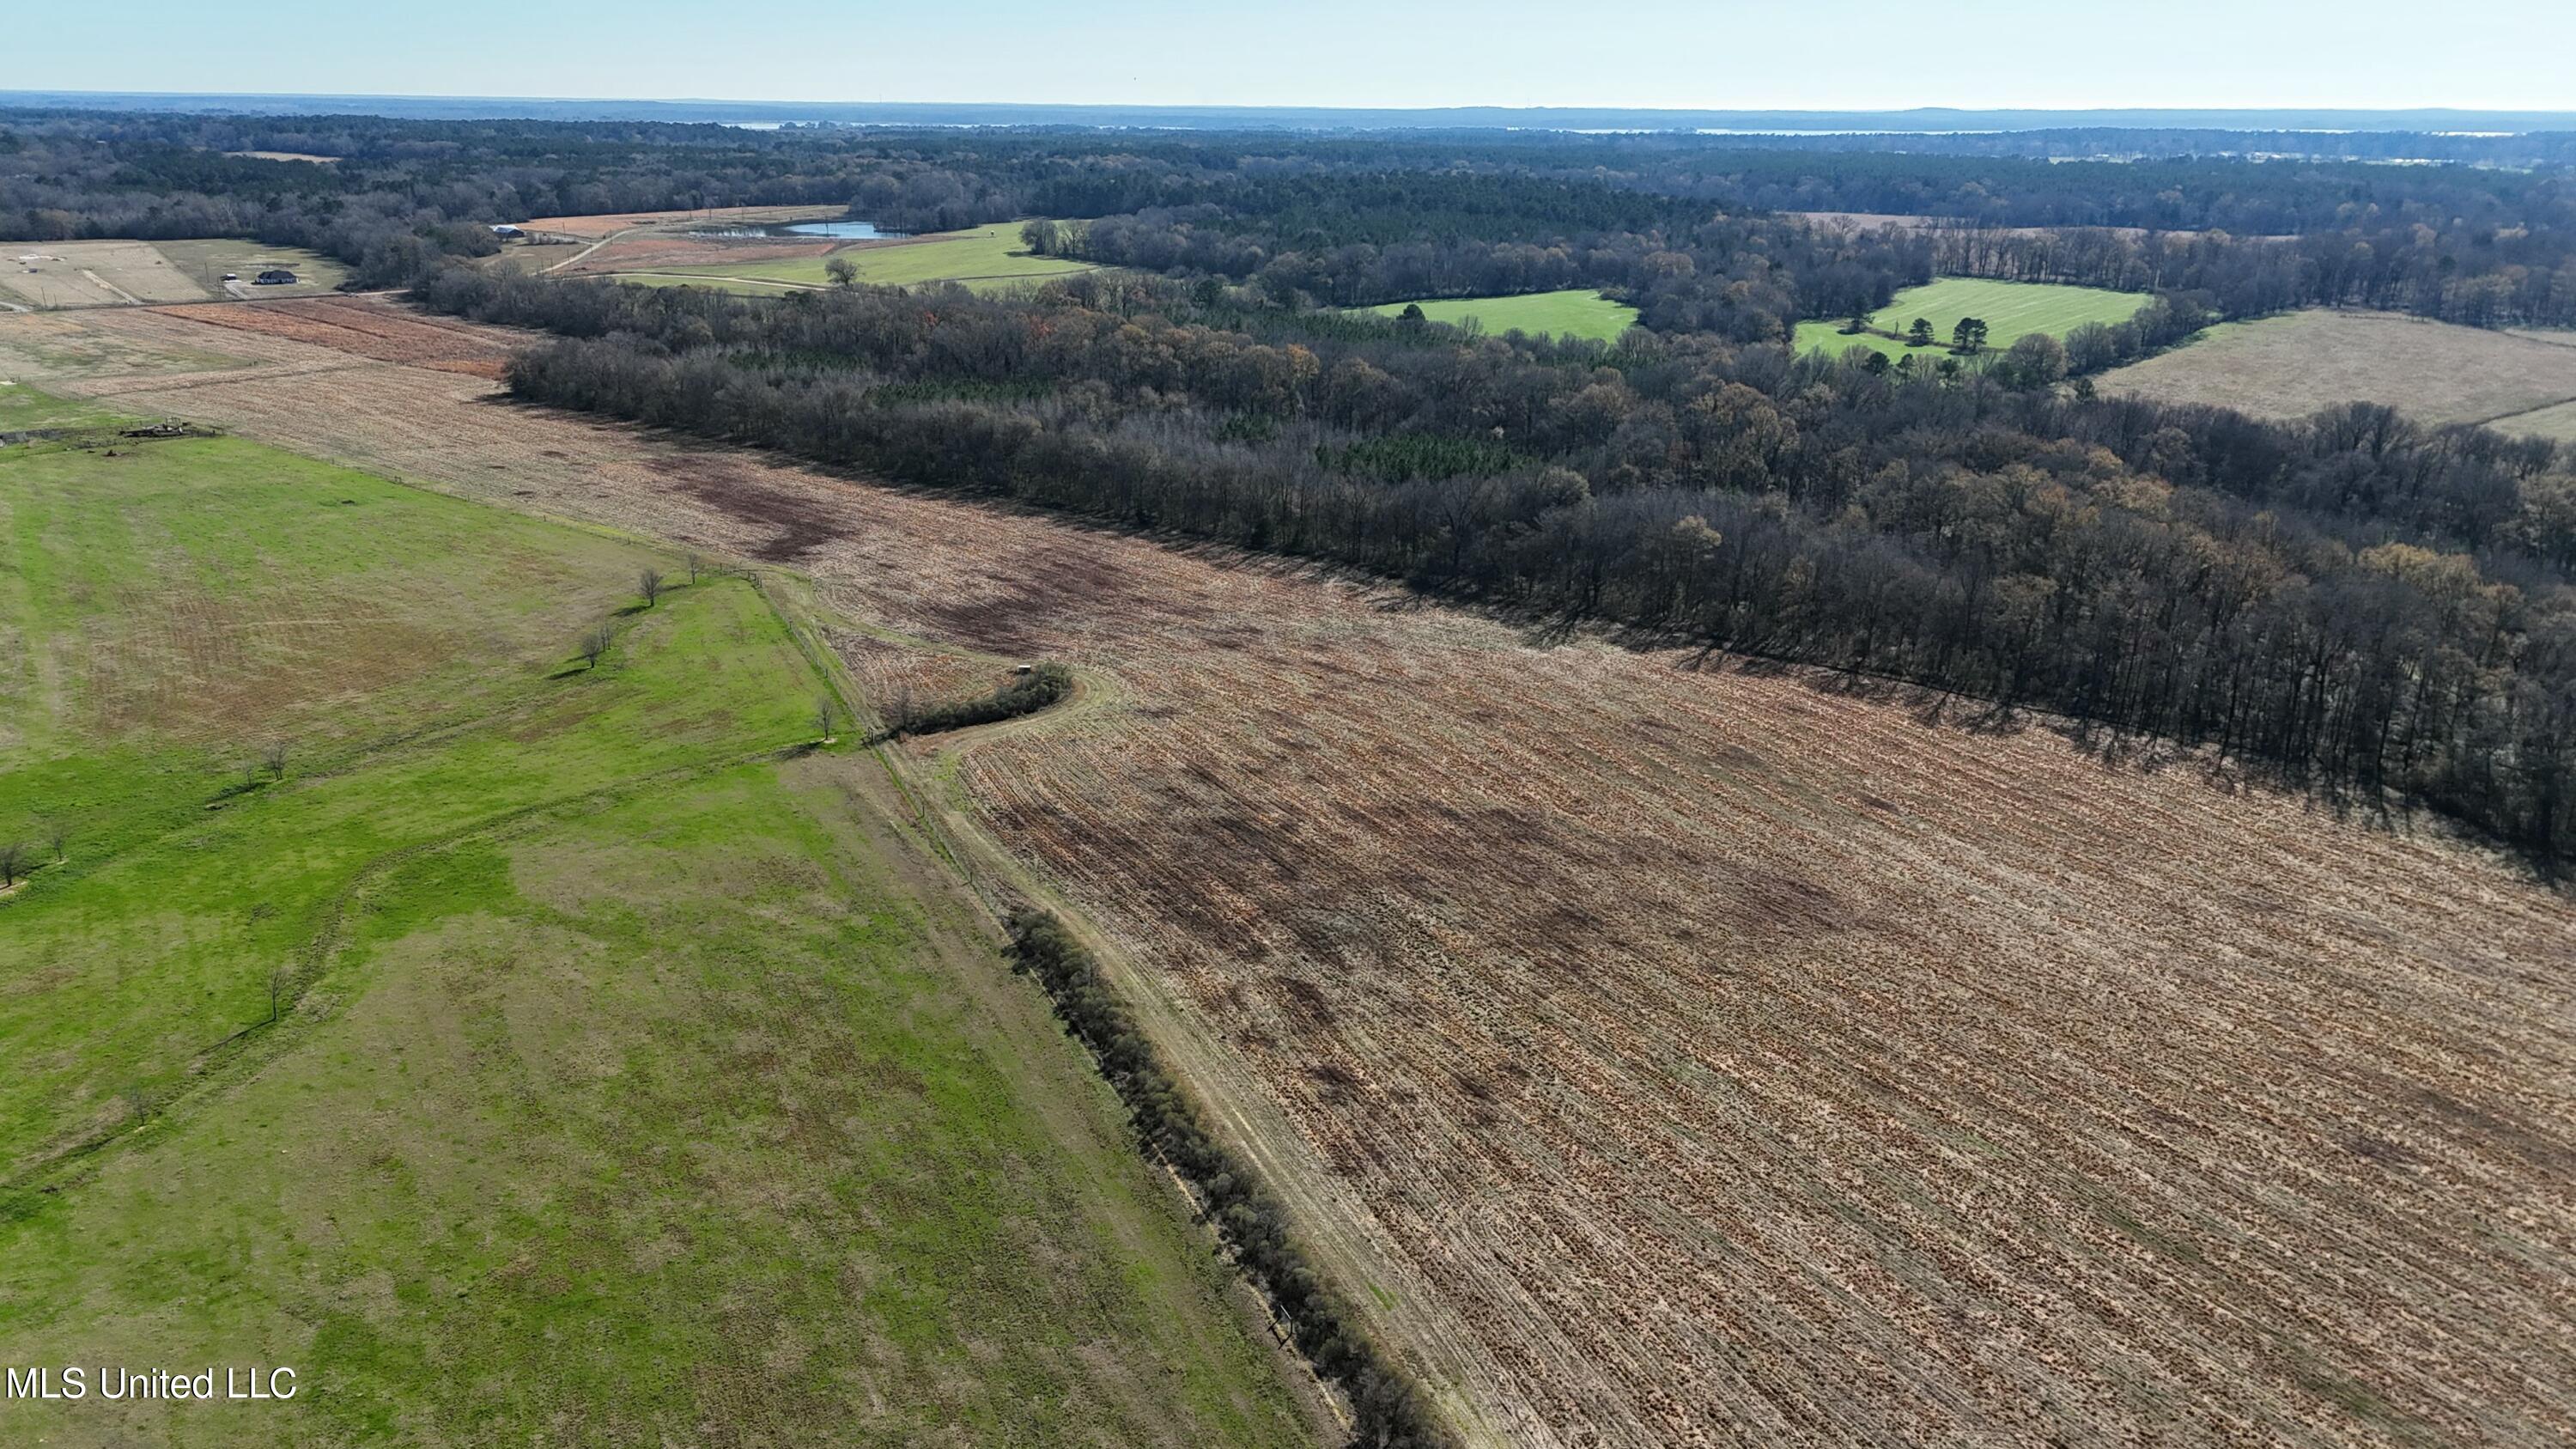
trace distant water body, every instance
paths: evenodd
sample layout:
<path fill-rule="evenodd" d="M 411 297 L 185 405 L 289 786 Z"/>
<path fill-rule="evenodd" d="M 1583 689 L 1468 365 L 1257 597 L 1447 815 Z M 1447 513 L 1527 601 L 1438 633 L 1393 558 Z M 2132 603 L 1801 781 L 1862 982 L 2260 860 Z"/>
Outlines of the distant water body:
<path fill-rule="evenodd" d="M 846 220 L 738 226 L 697 230 L 694 235 L 745 238 L 816 237 L 844 240 L 900 238 L 910 233 L 880 229 L 871 222 Z"/>

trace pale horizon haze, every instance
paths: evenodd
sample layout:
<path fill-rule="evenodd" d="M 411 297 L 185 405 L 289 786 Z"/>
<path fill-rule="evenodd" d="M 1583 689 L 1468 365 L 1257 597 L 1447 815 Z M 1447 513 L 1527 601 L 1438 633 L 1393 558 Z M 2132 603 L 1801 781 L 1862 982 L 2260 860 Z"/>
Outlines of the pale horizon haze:
<path fill-rule="evenodd" d="M 912 3 L 682 5 L 675 0 L 582 1 L 545 7 L 477 0 L 372 9 L 298 0 L 228 11 L 164 0 L 130 0 L 107 17 L 60 5 L 34 7 L 11 23 L 9 89 L 671 100 L 1373 107 L 1516 106 L 1829 110 L 2176 107 L 2576 109 L 2576 5 L 2564 0 L 2466 0 L 2435 12 L 2396 0 L 2177 0 L 2160 6 L 2076 7 L 2029 0 L 1971 0 L 1938 8 L 1912 0 L 1821 0 L 1805 4 L 1687 3 L 1683 0 L 1573 7 L 1504 0 L 1482 5 L 1388 5 L 1325 0 L 1298 8 L 1133 0 L 1083 5 L 994 0 Z"/>

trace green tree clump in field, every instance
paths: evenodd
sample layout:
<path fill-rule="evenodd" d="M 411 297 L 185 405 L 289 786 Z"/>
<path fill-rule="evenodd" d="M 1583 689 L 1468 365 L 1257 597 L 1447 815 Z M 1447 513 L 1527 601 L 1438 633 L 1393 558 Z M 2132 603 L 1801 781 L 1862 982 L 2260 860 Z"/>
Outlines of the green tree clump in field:
<path fill-rule="evenodd" d="M 937 733 L 1031 714 L 1055 704 L 1072 691 L 1072 672 L 1064 665 L 1052 662 L 1036 666 L 1031 672 L 984 695 L 962 701 L 916 709 L 906 699 L 888 723 L 889 732 L 896 735 Z"/>

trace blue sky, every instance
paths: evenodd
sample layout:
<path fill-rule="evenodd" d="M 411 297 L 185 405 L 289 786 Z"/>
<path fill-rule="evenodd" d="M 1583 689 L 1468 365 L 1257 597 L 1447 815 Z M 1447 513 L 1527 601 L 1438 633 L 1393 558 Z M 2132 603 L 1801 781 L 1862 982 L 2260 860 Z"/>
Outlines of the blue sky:
<path fill-rule="evenodd" d="M 914 0 L 910 3 L 759 0 L 441 0 L 437 4 L 272 0 L 250 7 L 128 0 L 96 10 L 55 2 L 19 6 L 0 54 L 0 88 L 787 100 L 1815 108 L 2307 105 L 2576 109 L 2576 0 L 2128 0 L 2110 5 L 2047 0 L 1635 0 L 1413 4 L 1335 0 L 1262 5 L 1144 0 Z"/>

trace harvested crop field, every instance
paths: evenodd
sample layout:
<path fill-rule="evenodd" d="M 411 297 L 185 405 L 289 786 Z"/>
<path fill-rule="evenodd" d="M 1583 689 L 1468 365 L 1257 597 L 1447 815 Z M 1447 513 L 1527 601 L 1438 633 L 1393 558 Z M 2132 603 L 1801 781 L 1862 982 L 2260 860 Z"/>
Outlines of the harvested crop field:
<path fill-rule="evenodd" d="M 357 300 L 329 300 L 255 306 L 175 307 L 166 315 L 228 331 L 278 338 L 381 361 L 497 379 L 508 354 L 508 347 L 496 345 L 492 331 Z"/>
<path fill-rule="evenodd" d="M 156 379 L 183 372 L 213 370 L 242 365 L 246 358 L 241 348 L 207 328 L 174 324 L 156 328 L 148 323 L 157 313 L 136 314 L 146 325 L 103 329 L 79 312 L 9 314 L 0 333 L 0 379 L 80 378 L 93 383 L 135 373 Z"/>
<path fill-rule="evenodd" d="M 682 210 L 545 217 L 518 223 L 524 231 L 596 239 L 635 227 L 707 225 L 728 222 L 778 223 L 840 216 L 846 208 L 828 205 L 797 206 L 744 206 Z"/>
<path fill-rule="evenodd" d="M 2097 384 L 2103 392 L 2126 392 L 2162 401 L 2226 406 L 2267 418 L 2303 417 L 2331 405 L 2360 400 L 2391 406 L 2426 424 L 2481 423 L 2525 436 L 2569 437 L 2569 403 L 2576 403 L 2576 349 L 2556 340 L 2432 321 L 2393 313 L 2312 309 L 2215 327 L 2183 347 L 2101 375 Z"/>
<path fill-rule="evenodd" d="M 1102 684 L 1081 707 L 907 748 L 908 770 L 961 840 L 990 834 L 1008 882 L 1075 905 L 1130 968 L 1143 1011 L 1324 1245 L 1326 1256 L 1478 1440 L 1527 1444 L 2561 1443 L 2576 1430 L 2576 904 L 2467 849 L 2352 824 L 2182 763 L 2097 758 L 2047 730 L 1985 731 L 1809 677 L 1588 641 L 1548 642 L 1390 590 L 925 494 L 866 485 L 494 401 L 482 381 L 262 337 L 271 367 L 340 365 L 327 405 L 263 368 L 92 388 L 474 495 L 792 564 L 874 642 L 849 651 L 864 678 L 902 679 L 878 645 L 906 635 L 1000 657 L 1065 659 Z M 159 345 L 185 318 L 97 311 L 91 325 Z"/>

